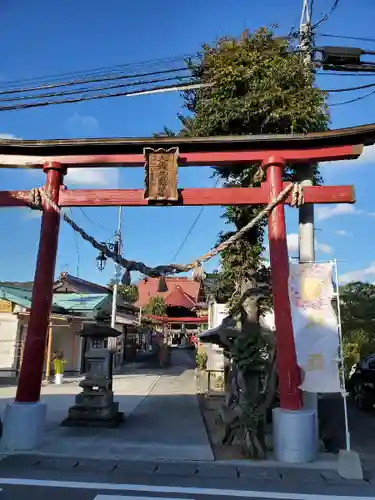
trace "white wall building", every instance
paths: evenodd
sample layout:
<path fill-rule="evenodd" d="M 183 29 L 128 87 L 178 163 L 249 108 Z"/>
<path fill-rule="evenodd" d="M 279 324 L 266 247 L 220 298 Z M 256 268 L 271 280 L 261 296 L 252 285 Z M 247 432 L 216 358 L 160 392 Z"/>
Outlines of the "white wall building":
<path fill-rule="evenodd" d="M 71 374 L 79 374 L 85 369 L 84 360 L 84 355 L 88 347 L 87 340 L 83 339 L 77 334 L 86 323 L 95 322 L 98 316 L 110 315 L 112 298 L 107 294 L 90 294 L 60 293 L 54 295 L 53 309 L 50 318 L 50 326 L 47 337 L 45 360 L 45 373 L 49 375 L 51 356 L 54 351 L 61 350 L 66 361 L 65 372 Z M 15 287 L 0 285 L 0 378 L 12 381 L 16 379 L 22 364 L 31 302 L 31 291 L 25 290 Z M 137 323 L 137 316 L 118 311 L 116 318 L 116 329 L 125 334 L 126 325 L 132 325 Z M 114 368 L 119 368 L 123 360 L 123 352 L 119 352 L 114 358 Z"/>

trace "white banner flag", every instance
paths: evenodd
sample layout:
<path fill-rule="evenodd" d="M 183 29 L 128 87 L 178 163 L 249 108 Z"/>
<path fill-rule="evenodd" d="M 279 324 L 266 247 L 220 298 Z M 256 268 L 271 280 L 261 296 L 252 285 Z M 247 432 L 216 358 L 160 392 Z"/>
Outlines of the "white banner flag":
<path fill-rule="evenodd" d="M 289 293 L 298 366 L 302 369 L 303 382 L 300 387 L 303 391 L 318 393 L 330 393 L 341 392 L 338 363 L 339 357 L 339 342 L 338 321 L 332 305 L 333 292 L 332 275 L 333 263 L 317 264 L 290 264 L 289 275 Z"/>

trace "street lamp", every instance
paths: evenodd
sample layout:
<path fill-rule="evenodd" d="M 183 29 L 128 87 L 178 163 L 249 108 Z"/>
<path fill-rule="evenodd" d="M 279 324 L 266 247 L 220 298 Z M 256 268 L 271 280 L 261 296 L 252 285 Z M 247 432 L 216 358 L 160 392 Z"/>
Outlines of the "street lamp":
<path fill-rule="evenodd" d="M 96 256 L 97 267 L 99 271 L 103 271 L 105 267 L 107 259 L 103 251 L 102 252 L 101 251 L 97 257 Z"/>
<path fill-rule="evenodd" d="M 104 251 L 100 251 L 99 255 L 96 258 L 97 264 L 97 268 L 101 271 L 103 271 L 106 265 L 107 260 L 108 260 L 106 256 Z M 109 242 L 109 243 L 102 242 L 101 244 L 107 248 L 107 249 L 112 251 L 117 254 L 118 252 L 118 242 L 113 243 Z"/>

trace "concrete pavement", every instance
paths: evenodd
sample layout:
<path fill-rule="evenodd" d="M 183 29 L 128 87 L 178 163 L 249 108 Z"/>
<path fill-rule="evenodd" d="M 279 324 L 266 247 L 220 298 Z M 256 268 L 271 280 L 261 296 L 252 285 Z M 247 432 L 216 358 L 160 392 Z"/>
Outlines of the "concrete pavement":
<path fill-rule="evenodd" d="M 43 445 L 34 453 L 9 455 L 0 462 L 0 500 L 38 500 L 46 495 L 57 500 L 117 500 L 146 500 L 152 498 L 173 500 L 180 499 L 201 500 L 210 498 L 225 499 L 243 498 L 293 500 L 341 500 L 375 498 L 375 470 L 368 472 L 365 481 L 349 481 L 341 478 L 334 469 L 335 464 L 326 463 L 326 471 L 313 466 L 309 469 L 297 466 L 284 468 L 268 462 L 263 465 L 252 462 L 213 462 L 213 457 L 197 402 L 194 364 L 189 353 L 179 349 L 173 356 L 174 366 L 166 370 L 139 370 L 115 377 L 114 390 L 121 409 L 126 415 L 125 421 L 118 429 L 63 428 L 59 426 L 80 387 L 73 383 L 43 387 L 42 398 L 48 405 L 48 419 Z M 5 406 L 6 398 L 14 398 L 14 388 L 0 388 L 0 408 Z"/>
<path fill-rule="evenodd" d="M 45 455 L 88 458 L 127 459 L 214 460 L 196 395 L 195 366 L 190 353 L 185 350 L 176 350 L 173 354 L 171 367 L 163 371 L 159 369 L 147 370 L 141 369 L 114 377 L 114 386 L 115 400 L 119 402 L 120 409 L 125 415 L 125 422 L 115 429 L 61 427 L 60 423 L 67 417 L 69 407 L 74 404 L 74 396 L 81 391 L 77 384 L 69 383 L 58 386 L 52 384 L 42 388 L 42 399 L 48 406 L 48 418 L 43 441 L 37 452 Z M 14 398 L 16 388 L 4 387 L 0 389 L 0 411 L 4 410 L 6 402 Z"/>

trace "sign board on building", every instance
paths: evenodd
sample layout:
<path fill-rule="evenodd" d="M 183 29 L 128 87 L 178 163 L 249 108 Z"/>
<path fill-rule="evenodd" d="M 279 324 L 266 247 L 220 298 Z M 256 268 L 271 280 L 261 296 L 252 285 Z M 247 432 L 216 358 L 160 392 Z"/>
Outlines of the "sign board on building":
<path fill-rule="evenodd" d="M 12 302 L 2 299 L 0 299 L 0 313 L 12 313 L 13 311 L 13 306 Z"/>

